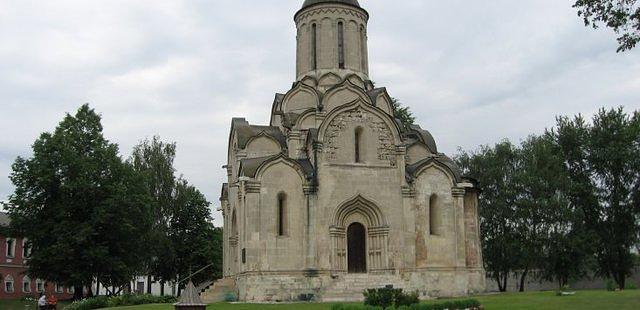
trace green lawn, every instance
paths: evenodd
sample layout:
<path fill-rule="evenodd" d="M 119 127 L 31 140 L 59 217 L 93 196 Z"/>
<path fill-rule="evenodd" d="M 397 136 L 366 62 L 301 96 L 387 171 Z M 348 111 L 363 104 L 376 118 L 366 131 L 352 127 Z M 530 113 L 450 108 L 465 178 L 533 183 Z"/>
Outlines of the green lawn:
<path fill-rule="evenodd" d="M 554 292 L 539 292 L 513 293 L 485 296 L 477 296 L 476 299 L 480 300 L 487 310 L 555 310 L 559 309 L 566 310 L 578 309 L 583 310 L 602 310 L 606 309 L 629 310 L 635 310 L 640 309 L 640 290 L 630 290 L 622 292 L 592 291 L 579 291 L 573 296 L 556 297 Z M 303 309 L 316 310 L 329 310 L 332 304 L 282 304 L 278 305 L 232 304 L 221 303 L 208 306 L 209 310 L 256 310 L 260 309 L 287 310 Z M 128 307 L 112 308 L 110 310 L 170 310 L 174 308 L 170 305 L 148 305 Z"/>
<path fill-rule="evenodd" d="M 18 300 L 0 300 L 0 309 L 3 310 L 37 310 L 37 307 L 35 302 L 26 302 Z M 63 302 L 60 302 L 59 305 L 58 309 L 63 309 L 64 307 L 67 303 Z"/>
<path fill-rule="evenodd" d="M 640 309 L 640 290 L 629 290 L 622 292 L 592 291 L 577 291 L 575 296 L 558 297 L 552 292 L 542 292 L 512 293 L 474 297 L 480 300 L 487 310 L 554 310 L 558 309 L 567 310 L 577 309 L 584 310 L 601 310 L 605 309 L 632 310 Z M 208 306 L 208 310 L 257 310 L 261 309 L 284 310 L 306 309 L 313 310 L 329 310 L 332 304 L 280 304 L 276 305 L 254 304 L 232 304 L 220 303 Z M 16 301 L 0 301 L 0 310 L 14 310 L 35 309 L 35 305 Z M 148 305 L 113 308 L 109 310 L 173 310 L 172 305 Z"/>

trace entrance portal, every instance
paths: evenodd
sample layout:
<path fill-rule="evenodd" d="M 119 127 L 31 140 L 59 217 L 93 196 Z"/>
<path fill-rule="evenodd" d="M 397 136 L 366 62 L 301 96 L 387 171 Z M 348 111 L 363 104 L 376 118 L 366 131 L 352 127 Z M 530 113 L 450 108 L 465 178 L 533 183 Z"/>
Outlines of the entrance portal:
<path fill-rule="evenodd" d="M 348 227 L 347 234 L 347 242 L 348 246 L 347 250 L 348 262 L 348 273 L 367 273 L 366 254 L 366 234 L 365 227 L 359 223 L 353 223 Z"/>

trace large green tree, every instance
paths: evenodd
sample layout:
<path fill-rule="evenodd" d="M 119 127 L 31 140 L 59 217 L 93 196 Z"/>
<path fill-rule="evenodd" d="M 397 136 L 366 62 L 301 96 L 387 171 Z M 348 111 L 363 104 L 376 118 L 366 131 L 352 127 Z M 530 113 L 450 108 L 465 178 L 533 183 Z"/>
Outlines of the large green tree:
<path fill-rule="evenodd" d="M 189 277 L 196 283 L 200 283 L 220 277 L 220 266 L 214 266 L 216 262 L 220 262 L 222 251 L 219 235 L 220 231 L 215 229 L 211 221 L 210 204 L 201 192 L 184 180 L 179 180 L 176 185 L 175 204 L 170 224 L 171 236 L 176 254 L 177 279 L 182 283 L 181 287 L 185 284 L 183 280 Z M 193 274 L 201 269 L 202 271 L 194 275 Z"/>
<path fill-rule="evenodd" d="M 154 276 L 160 283 L 162 296 L 164 293 L 165 283 L 175 278 L 176 271 L 175 264 L 175 252 L 169 235 L 170 233 L 169 222 L 172 216 L 175 201 L 174 197 L 176 185 L 175 169 L 173 165 L 176 154 L 176 143 L 163 143 L 157 135 L 150 140 L 146 139 L 134 147 L 133 153 L 129 161 L 137 172 L 143 177 L 151 200 L 152 222 L 152 228 L 147 236 L 145 264 L 149 284 Z M 151 294 L 151 285 L 147 285 L 147 293 Z"/>
<path fill-rule="evenodd" d="M 518 148 L 508 141 L 503 141 L 492 147 L 482 146 L 477 152 L 463 152 L 457 156 L 456 160 L 465 173 L 479 180 L 482 191 L 479 202 L 481 233 L 482 231 L 482 248 L 485 267 L 490 277 L 496 280 L 500 291 L 506 291 L 509 274 L 517 270 L 521 264 L 522 250 L 518 228 L 516 201 L 518 189 L 516 185 L 515 173 L 518 168 Z"/>
<path fill-rule="evenodd" d="M 604 25 L 614 31 L 621 36 L 617 39 L 619 44 L 618 52 L 627 51 L 634 48 L 640 40 L 640 1 L 636 0 L 577 0 L 573 6 L 578 9 L 578 15 L 583 18 L 585 25 L 596 28 L 600 25 Z"/>
<path fill-rule="evenodd" d="M 639 229 L 637 220 L 640 213 L 639 191 L 640 187 L 640 114 L 636 112 L 632 115 L 626 114 L 622 108 L 607 110 L 601 109 L 593 118 L 592 124 L 587 129 L 587 142 L 584 148 L 588 171 L 590 179 L 590 186 L 585 185 L 594 192 L 587 197 L 591 199 L 595 198 L 595 205 L 589 205 L 585 206 L 590 213 L 596 215 L 595 220 L 589 222 L 591 229 L 600 236 L 600 242 L 596 252 L 600 273 L 614 279 L 620 288 L 624 288 L 626 279 L 630 274 L 634 265 L 634 257 L 630 251 L 636 243 Z M 581 121 L 577 120 L 573 124 Z"/>
<path fill-rule="evenodd" d="M 83 105 L 75 115 L 67 114 L 53 133 L 44 133 L 32 144 L 33 156 L 29 158 L 16 158 L 10 178 L 16 188 L 9 200 L 8 210 L 15 230 L 29 240 L 32 252 L 29 262 L 29 272 L 32 276 L 74 287 L 76 298 L 82 298 L 84 287 L 90 286 L 94 278 L 98 277 L 107 285 L 121 286 L 126 284 L 142 267 L 140 257 L 144 256 L 142 244 L 150 226 L 147 191 L 142 180 L 130 165 L 122 161 L 118 153 L 118 147 L 104 138 L 100 116 L 87 105 Z"/>

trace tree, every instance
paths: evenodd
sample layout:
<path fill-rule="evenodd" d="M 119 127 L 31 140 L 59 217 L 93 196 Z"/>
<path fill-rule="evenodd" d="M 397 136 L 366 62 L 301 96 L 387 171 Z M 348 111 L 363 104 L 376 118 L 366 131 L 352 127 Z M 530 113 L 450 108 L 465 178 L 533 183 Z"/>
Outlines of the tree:
<path fill-rule="evenodd" d="M 176 185 L 175 204 L 170 224 L 171 236 L 176 254 L 176 263 L 178 278 L 180 280 L 187 278 L 197 271 L 207 267 L 203 271 L 192 277 L 193 283 L 200 283 L 215 278 L 220 274 L 211 264 L 220 260 L 221 252 L 221 240 L 216 241 L 216 235 L 221 232 L 216 231 L 212 223 L 209 208 L 210 204 L 201 192 L 184 180 L 179 180 Z"/>
<path fill-rule="evenodd" d="M 151 202 L 153 228 L 149 232 L 145 246 L 147 250 L 145 259 L 147 280 L 150 284 L 152 275 L 160 281 L 162 295 L 164 295 L 164 287 L 166 282 L 174 279 L 176 274 L 175 265 L 175 255 L 169 234 L 169 222 L 173 212 L 176 183 L 175 170 L 173 166 L 176 153 L 176 143 L 163 143 L 157 135 L 151 141 L 145 140 L 134 147 L 133 153 L 129 161 L 137 172 L 143 176 Z M 151 294 L 151 285 L 147 285 L 147 293 Z"/>
<path fill-rule="evenodd" d="M 614 30 L 616 33 L 621 35 L 618 39 L 619 46 L 617 51 L 621 52 L 633 49 L 640 40 L 640 2 L 636 0 L 577 0 L 573 6 L 578 9 L 578 15 L 582 17 L 586 26 L 591 26 L 595 28 L 602 24 Z"/>
<path fill-rule="evenodd" d="M 392 105 L 394 112 L 394 116 L 395 118 L 400 120 L 402 124 L 405 128 L 409 128 L 412 124 L 413 125 L 415 120 L 409 107 L 403 107 L 401 102 L 396 98 L 391 98 L 392 100 Z"/>
<path fill-rule="evenodd" d="M 640 182 L 640 114 L 636 113 L 630 117 L 620 108 L 607 111 L 603 109 L 593 118 L 593 125 L 589 133 L 588 158 L 598 201 L 600 220 L 596 228 L 601 237 L 602 244 L 597 253 L 601 273 L 613 278 L 620 288 L 624 288 L 626 279 L 631 273 L 634 263 L 633 256 L 630 251 L 637 241 L 638 225 L 636 221 L 640 211 L 637 199 Z"/>
<path fill-rule="evenodd" d="M 516 204 L 517 189 L 514 176 L 517 169 L 518 156 L 516 147 L 508 141 L 504 141 L 492 147 L 482 146 L 476 153 L 462 152 L 455 158 L 465 174 L 472 176 L 478 180 L 482 189 L 479 202 L 481 234 L 484 263 L 489 276 L 495 279 L 501 292 L 506 291 L 509 274 L 518 268 L 522 251 L 519 237 Z"/>
<path fill-rule="evenodd" d="M 33 158 L 16 158 L 10 178 L 15 186 L 15 191 L 9 199 L 8 209 L 13 229 L 29 240 L 32 252 L 29 262 L 29 274 L 33 277 L 41 278 L 75 288 L 75 298 L 82 298 L 83 288 L 90 286 L 94 278 L 99 277 L 107 285 L 125 285 L 140 269 L 140 258 L 144 253 L 140 245 L 150 226 L 148 221 L 149 213 L 146 191 L 140 178 L 129 164 L 124 163 L 118 154 L 118 147 L 103 137 L 100 116 L 87 105 L 83 105 L 74 116 L 67 114 L 53 133 L 44 133 L 33 143 Z"/>

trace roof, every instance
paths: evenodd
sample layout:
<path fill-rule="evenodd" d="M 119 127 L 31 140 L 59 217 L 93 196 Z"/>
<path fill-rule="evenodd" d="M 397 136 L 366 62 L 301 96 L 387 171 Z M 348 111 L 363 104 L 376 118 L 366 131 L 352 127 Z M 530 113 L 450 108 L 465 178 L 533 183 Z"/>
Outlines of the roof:
<path fill-rule="evenodd" d="M 277 141 L 283 149 L 287 148 L 286 140 L 285 136 L 279 128 L 274 126 L 263 126 L 251 125 L 243 118 L 234 118 L 232 121 L 232 128 L 236 129 L 238 140 L 238 148 L 244 149 L 251 138 L 256 137 L 263 133 L 271 137 Z"/>
<path fill-rule="evenodd" d="M 248 177 L 255 178 L 257 172 L 260 167 L 265 163 L 272 160 L 282 157 L 286 159 L 294 162 L 298 164 L 307 178 L 313 177 L 313 167 L 311 163 L 308 159 L 291 159 L 286 157 L 282 154 L 272 156 L 255 158 L 245 159 L 241 159 L 241 171 L 242 175 Z"/>
<path fill-rule="evenodd" d="M 433 137 L 429 131 L 423 129 L 418 125 L 414 125 L 416 124 L 410 126 L 410 130 L 415 134 L 414 137 L 419 139 L 420 140 L 429 148 L 432 153 L 437 154 L 438 152 L 437 145 L 434 138 Z"/>
<path fill-rule="evenodd" d="M 325 3 L 336 3 L 354 6 L 360 8 L 360 6 L 357 0 L 306 0 L 303 4 L 302 9 L 315 5 Z"/>
<path fill-rule="evenodd" d="M 462 171 L 454 161 L 450 158 L 441 154 L 436 157 L 432 157 L 424 159 L 414 164 L 406 166 L 407 175 L 408 181 L 411 181 L 411 178 L 415 177 L 418 170 L 423 167 L 432 163 L 437 163 L 443 165 L 449 169 L 455 179 L 454 182 L 460 182 L 462 179 Z"/>

